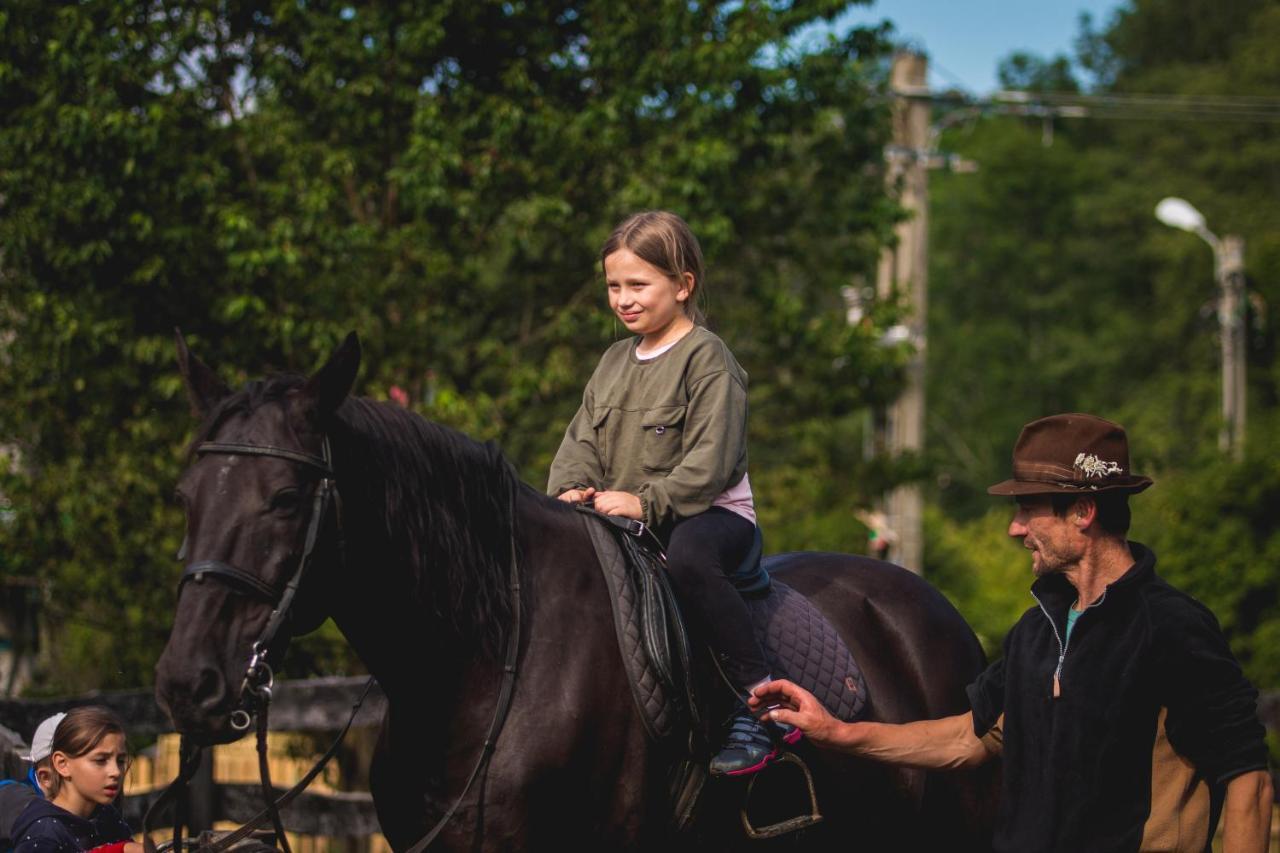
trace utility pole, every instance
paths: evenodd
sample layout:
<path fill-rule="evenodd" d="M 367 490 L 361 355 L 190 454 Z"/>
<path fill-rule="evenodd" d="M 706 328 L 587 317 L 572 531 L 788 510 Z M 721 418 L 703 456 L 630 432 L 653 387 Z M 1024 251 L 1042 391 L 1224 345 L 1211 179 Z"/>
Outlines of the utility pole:
<path fill-rule="evenodd" d="M 885 411 L 884 448 L 891 456 L 923 449 L 927 300 L 927 177 L 931 103 L 927 97 L 927 58 L 919 53 L 899 52 L 893 59 L 890 84 L 896 98 L 893 110 L 892 145 L 887 153 L 889 190 L 897 191 L 900 203 L 910 216 L 896 228 L 897 245 L 882 252 L 877 275 L 877 294 L 882 298 L 903 297 L 908 309 L 906 331 L 916 350 L 906 369 L 906 386 L 900 398 Z M 897 537 L 887 558 L 919 574 L 923 569 L 922 494 L 918 484 L 898 487 L 885 497 L 884 510 L 887 526 Z"/>
<path fill-rule="evenodd" d="M 1218 308 L 1221 339 L 1222 381 L 1222 406 L 1224 422 L 1219 439 L 1220 449 L 1230 451 L 1237 462 L 1243 458 L 1246 418 L 1245 331 L 1244 241 L 1240 236 L 1224 235 L 1215 254 L 1216 273 L 1221 293 Z"/>

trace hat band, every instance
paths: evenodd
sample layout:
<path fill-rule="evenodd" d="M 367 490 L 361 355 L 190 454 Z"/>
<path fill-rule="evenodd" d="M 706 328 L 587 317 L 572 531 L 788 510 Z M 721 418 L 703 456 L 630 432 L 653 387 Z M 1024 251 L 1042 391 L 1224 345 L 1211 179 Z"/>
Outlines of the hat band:
<path fill-rule="evenodd" d="M 1015 461 L 1013 467 L 1014 480 L 1026 482 L 1039 482 L 1088 490 L 1112 483 L 1115 474 L 1119 475 L 1118 479 L 1129 479 L 1122 471 L 1109 472 L 1108 476 L 1091 476 L 1077 467 L 1070 467 L 1052 462 Z"/>

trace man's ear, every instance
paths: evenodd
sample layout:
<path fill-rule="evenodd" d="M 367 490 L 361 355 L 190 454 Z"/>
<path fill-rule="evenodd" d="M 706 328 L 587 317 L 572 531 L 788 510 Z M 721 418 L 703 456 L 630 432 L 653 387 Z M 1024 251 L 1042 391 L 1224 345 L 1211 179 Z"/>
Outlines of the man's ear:
<path fill-rule="evenodd" d="M 356 333 L 351 331 L 326 362 L 305 384 L 300 393 L 302 409 L 317 422 L 327 419 L 349 395 L 358 371 L 361 359 L 361 347 Z"/>
<path fill-rule="evenodd" d="M 231 392 L 210 367 L 190 352 L 180 329 L 175 328 L 175 338 L 178 366 L 184 382 L 191 405 L 193 415 L 203 420 L 215 406 Z"/>
<path fill-rule="evenodd" d="M 1093 523 L 1097 516 L 1097 502 L 1093 497 L 1083 496 L 1077 499 L 1072 508 L 1072 515 L 1078 528 L 1083 531 Z"/>

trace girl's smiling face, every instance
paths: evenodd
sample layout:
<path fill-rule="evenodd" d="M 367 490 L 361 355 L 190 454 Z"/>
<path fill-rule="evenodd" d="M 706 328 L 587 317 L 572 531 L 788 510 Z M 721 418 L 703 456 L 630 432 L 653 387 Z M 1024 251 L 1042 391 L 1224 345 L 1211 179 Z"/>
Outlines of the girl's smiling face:
<path fill-rule="evenodd" d="M 52 801 L 66 810 L 86 818 L 96 806 L 111 803 L 119 794 L 128 762 L 124 736 L 119 733 L 108 733 L 84 755 L 71 757 L 60 751 L 53 753 L 52 760 L 53 770 L 62 777 L 62 785 Z"/>
<path fill-rule="evenodd" d="M 647 347 L 654 348 L 679 338 L 693 325 L 684 309 L 695 287 L 692 274 L 687 272 L 682 279 L 674 279 L 627 249 L 621 248 L 605 257 L 604 264 L 610 307 L 629 331 L 642 336 Z"/>

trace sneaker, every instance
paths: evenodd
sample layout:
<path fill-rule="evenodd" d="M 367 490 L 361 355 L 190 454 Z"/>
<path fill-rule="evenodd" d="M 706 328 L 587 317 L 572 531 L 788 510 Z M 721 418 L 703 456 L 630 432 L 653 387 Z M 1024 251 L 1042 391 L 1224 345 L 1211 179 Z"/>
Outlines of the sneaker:
<path fill-rule="evenodd" d="M 778 755 L 778 743 L 768 725 L 758 720 L 744 708 L 734 714 L 723 746 L 720 751 L 710 762 L 709 771 L 714 776 L 737 776 L 755 773 L 767 766 Z M 793 729 L 797 736 L 799 731 Z"/>

